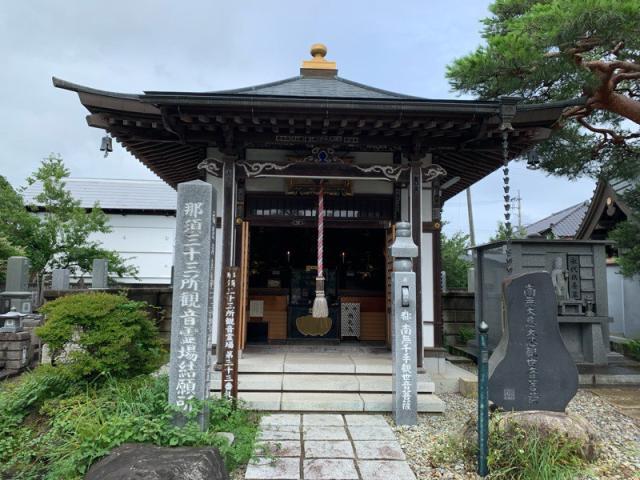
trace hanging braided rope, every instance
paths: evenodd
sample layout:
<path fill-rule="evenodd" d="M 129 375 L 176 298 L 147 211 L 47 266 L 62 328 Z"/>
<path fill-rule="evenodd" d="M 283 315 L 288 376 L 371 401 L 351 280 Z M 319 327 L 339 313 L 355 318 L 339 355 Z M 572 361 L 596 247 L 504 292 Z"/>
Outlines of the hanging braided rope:
<path fill-rule="evenodd" d="M 312 314 L 313 318 L 321 318 L 328 317 L 328 306 L 324 289 L 323 260 L 324 221 L 324 188 L 323 183 L 321 180 L 318 197 L 318 225 L 317 254 L 316 296 L 313 303 Z"/>
<path fill-rule="evenodd" d="M 510 219 L 511 213 L 510 215 L 511 202 L 509 180 L 510 180 L 508 162 L 509 164 L 509 153 L 508 130 L 505 128 L 502 133 L 503 166 L 504 211 L 506 242 L 505 249 L 507 274 L 510 275 L 513 269 L 512 256 L 512 247 L 511 243 L 513 235 L 512 226 Z"/>
<path fill-rule="evenodd" d="M 317 254 L 317 259 L 318 277 L 323 277 L 323 251 L 324 229 L 324 193 L 323 184 L 321 181 L 320 186 L 318 200 L 318 225 Z"/>

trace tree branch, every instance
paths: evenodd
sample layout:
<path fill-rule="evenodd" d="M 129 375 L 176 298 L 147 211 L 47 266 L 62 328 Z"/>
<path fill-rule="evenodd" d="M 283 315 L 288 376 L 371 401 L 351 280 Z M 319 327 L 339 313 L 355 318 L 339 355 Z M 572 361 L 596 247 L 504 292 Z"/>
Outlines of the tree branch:
<path fill-rule="evenodd" d="M 636 71 L 638 72 L 631 72 L 619 73 L 613 76 L 611 79 L 612 86 L 615 88 L 620 82 L 627 80 L 640 79 L 640 71 Z"/>

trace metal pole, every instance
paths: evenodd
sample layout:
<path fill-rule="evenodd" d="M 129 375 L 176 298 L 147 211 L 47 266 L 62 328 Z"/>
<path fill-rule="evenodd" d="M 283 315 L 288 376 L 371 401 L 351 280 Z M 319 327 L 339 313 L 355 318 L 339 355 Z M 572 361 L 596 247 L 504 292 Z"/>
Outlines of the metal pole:
<path fill-rule="evenodd" d="M 475 242 L 475 233 L 473 216 L 471 196 L 471 191 L 470 187 L 466 189 L 467 206 L 468 210 L 469 227 L 470 243 L 471 247 L 475 247 L 476 243 Z"/>
<path fill-rule="evenodd" d="M 488 476 L 488 466 L 487 462 L 488 454 L 489 405 L 488 394 L 488 324 L 482 320 L 479 326 L 479 346 L 478 369 L 478 464 L 477 474 L 483 477 Z"/>

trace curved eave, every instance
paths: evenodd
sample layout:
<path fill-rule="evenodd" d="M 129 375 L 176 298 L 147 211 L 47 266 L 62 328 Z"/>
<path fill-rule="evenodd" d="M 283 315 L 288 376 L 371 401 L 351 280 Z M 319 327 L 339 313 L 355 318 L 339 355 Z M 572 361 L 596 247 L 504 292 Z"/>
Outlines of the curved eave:
<path fill-rule="evenodd" d="M 260 95 L 229 93 L 212 93 L 156 92 L 150 91 L 140 95 L 114 92 L 91 88 L 53 77 L 53 85 L 58 88 L 73 91 L 79 94 L 82 103 L 88 108 L 92 107 L 160 115 L 162 106 L 195 106 L 222 109 L 264 109 L 302 111 L 328 111 L 333 109 L 337 112 L 359 111 L 364 112 L 384 112 L 389 115 L 397 114 L 416 115 L 424 114 L 487 115 L 500 113 L 501 101 L 451 100 L 441 100 L 410 98 L 382 98 L 370 99 L 341 97 L 337 98 L 328 97 Z M 518 104 L 512 123 L 537 125 L 542 124 L 553 125 L 566 107 L 584 103 L 583 99 L 541 104 Z"/>
<path fill-rule="evenodd" d="M 495 134 L 498 130 L 503 103 L 499 101 L 439 100 L 412 98 L 345 98 L 273 96 L 227 93 L 148 92 L 144 94 L 126 94 L 95 89 L 53 77 L 53 86 L 76 92 L 81 102 L 91 113 L 87 118 L 89 125 L 107 130 L 134 156 L 170 185 L 194 179 L 198 174 L 197 165 L 205 155 L 206 145 L 213 145 L 220 137 L 220 123 L 237 129 L 236 121 L 243 126 L 244 137 L 253 139 L 256 125 L 268 132 L 277 121 L 283 134 L 300 121 L 303 129 L 310 129 L 304 122 L 314 120 L 313 135 L 325 130 L 344 128 L 346 124 L 334 126 L 342 121 L 349 123 L 348 129 L 356 129 L 352 124 L 366 121 L 366 127 L 357 126 L 364 138 L 373 132 L 386 143 L 387 134 L 407 144 L 423 128 L 430 132 L 439 131 L 442 135 L 422 141 L 438 141 L 460 128 L 460 132 L 447 140 L 449 149 L 437 154 L 451 176 L 460 176 L 461 181 L 443 192 L 444 200 L 451 197 L 500 167 L 502 163 L 500 140 Z M 513 136 L 524 133 L 512 146 L 510 154 L 512 158 L 522 154 L 534 144 L 546 138 L 564 109 L 577 103 L 570 101 L 540 105 L 518 104 L 511 122 L 516 130 Z M 201 135 L 197 141 L 186 140 L 179 130 L 199 124 Z"/>

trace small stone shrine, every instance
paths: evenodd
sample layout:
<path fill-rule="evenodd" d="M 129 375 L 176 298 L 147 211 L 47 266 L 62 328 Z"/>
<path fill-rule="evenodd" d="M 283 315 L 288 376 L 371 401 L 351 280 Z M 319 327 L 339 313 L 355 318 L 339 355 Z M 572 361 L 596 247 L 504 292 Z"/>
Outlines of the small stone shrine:
<path fill-rule="evenodd" d="M 503 281 L 503 296 L 505 308 L 502 337 L 489 361 L 489 398 L 496 405 L 508 411 L 541 410 L 564 412 L 566 406 L 576 393 L 578 385 L 578 374 L 576 366 L 561 337 L 557 319 L 557 303 L 551 276 L 546 272 L 535 272 L 511 276 Z"/>
<path fill-rule="evenodd" d="M 215 190 L 212 185 L 199 180 L 178 184 L 175 252 L 173 286 L 173 298 L 169 377 L 169 402 L 188 412 L 191 407 L 189 401 L 193 399 L 204 400 L 209 394 L 210 360 L 210 323 L 212 304 L 212 295 L 210 295 L 211 279 L 214 257 L 214 242 L 212 226 L 215 225 Z M 201 429 L 206 429 L 207 412 L 200 412 L 198 419 Z M 177 418 L 177 424 L 184 424 L 184 418 Z"/>
<path fill-rule="evenodd" d="M 513 274 L 541 271 L 550 272 L 552 284 L 551 294 L 557 301 L 556 317 L 563 340 L 575 362 L 606 366 L 609 347 L 609 324 L 612 320 L 608 313 L 605 241 L 559 240 L 550 240 L 538 238 L 525 239 L 513 239 L 512 244 Z M 494 350 L 502 335 L 502 298 L 501 285 L 506 276 L 505 242 L 494 242 L 474 248 L 476 327 L 482 317 L 489 325 L 489 349 Z"/>

